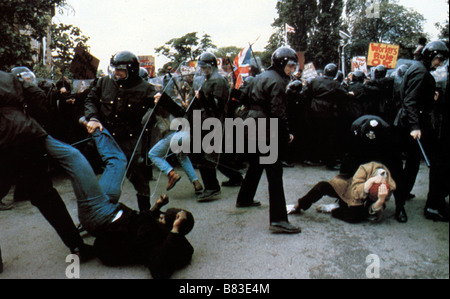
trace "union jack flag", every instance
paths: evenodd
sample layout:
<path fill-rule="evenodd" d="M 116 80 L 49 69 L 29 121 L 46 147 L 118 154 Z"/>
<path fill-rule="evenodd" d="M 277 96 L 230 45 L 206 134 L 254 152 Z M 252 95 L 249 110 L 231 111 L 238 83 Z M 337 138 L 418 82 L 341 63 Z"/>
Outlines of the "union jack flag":
<path fill-rule="evenodd" d="M 295 33 L 295 28 L 287 24 L 285 24 L 286 26 L 286 33 Z"/>
<path fill-rule="evenodd" d="M 235 87 L 237 90 L 241 87 L 243 83 L 243 79 L 249 75 L 249 68 L 252 50 L 250 46 L 247 47 L 242 49 L 238 55 L 235 58 L 234 62 L 235 66 L 234 71 L 236 80 Z"/>

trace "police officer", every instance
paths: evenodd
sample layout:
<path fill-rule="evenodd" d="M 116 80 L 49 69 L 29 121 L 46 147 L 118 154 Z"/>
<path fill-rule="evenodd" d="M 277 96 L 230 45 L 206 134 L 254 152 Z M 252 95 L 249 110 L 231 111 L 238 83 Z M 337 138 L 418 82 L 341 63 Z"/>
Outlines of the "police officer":
<path fill-rule="evenodd" d="M 139 75 L 140 68 L 137 56 L 131 52 L 127 51 L 120 51 L 111 58 L 110 65 L 110 75 L 99 79 L 96 86 L 92 88 L 85 102 L 85 117 L 88 122 L 87 127 L 88 132 L 92 133 L 97 129 L 103 130 L 103 125 L 112 135 L 118 143 L 127 157 L 130 167 L 127 176 L 137 192 L 138 205 L 140 210 L 148 210 L 150 207 L 150 187 L 149 185 L 150 177 L 143 158 L 142 147 L 142 141 L 138 145 L 138 141 L 142 128 L 141 121 L 148 109 L 154 106 L 154 96 L 156 93 L 155 87 L 142 79 Z M 130 161 L 134 150 L 135 152 L 134 160 Z"/>
<path fill-rule="evenodd" d="M 198 63 L 205 81 L 198 93 L 198 99 L 195 103 L 194 109 L 201 109 L 201 113 L 202 121 L 208 118 L 215 118 L 220 119 L 222 123 L 227 113 L 229 94 L 229 85 L 227 79 L 220 75 L 218 71 L 217 60 L 216 55 L 205 51 L 200 57 Z M 229 180 L 226 185 L 233 186 L 241 183 L 242 177 L 239 171 L 238 171 L 224 159 L 224 155 L 215 153 L 209 154 L 203 153 L 194 155 L 194 161 L 199 162 L 199 168 L 205 190 L 198 197 L 199 201 L 206 201 L 212 199 L 221 192 L 221 188 L 217 179 L 216 168 L 229 178 Z M 202 131 L 203 136 L 209 132 Z"/>
<path fill-rule="evenodd" d="M 373 102 L 367 114 L 377 115 L 381 117 L 386 120 L 388 120 L 390 115 L 393 113 L 392 110 L 395 110 L 395 105 L 393 105 L 393 92 L 394 78 L 390 76 L 386 76 L 387 72 L 387 68 L 383 65 L 377 65 L 374 70 L 374 74 L 373 78 L 369 81 L 367 83 L 368 86 L 373 86 L 379 89 L 377 96 L 373 98 Z"/>
<path fill-rule="evenodd" d="M 360 165 L 371 162 L 378 162 L 386 166 L 390 171 L 397 187 L 394 193 L 396 208 L 395 218 L 400 222 L 406 222 L 407 220 L 404 208 L 407 192 L 404 178 L 401 152 L 397 138 L 393 128 L 384 120 L 381 117 L 373 115 L 363 115 L 354 121 L 350 128 L 350 145 L 341 165 L 340 174 L 348 177 L 352 177 Z"/>
<path fill-rule="evenodd" d="M 329 63 L 324 69 L 323 76 L 314 78 L 306 87 L 304 93 L 307 100 L 311 102 L 311 117 L 310 128 L 315 137 L 313 140 L 317 141 L 313 145 L 315 152 L 319 154 L 319 159 L 325 162 L 328 169 L 337 169 L 337 163 L 338 155 L 336 151 L 337 147 L 337 140 L 339 133 L 338 126 L 342 108 L 347 98 L 347 91 L 342 87 L 340 82 L 333 79 L 337 76 L 338 67 L 333 63 Z"/>
<path fill-rule="evenodd" d="M 290 81 L 290 77 L 296 70 L 298 63 L 298 58 L 296 53 L 293 49 L 286 47 L 279 47 L 272 55 L 272 65 L 268 70 L 255 77 L 249 91 L 249 100 L 250 108 L 248 116 L 256 120 L 274 118 L 278 119 L 278 132 L 271 132 L 270 126 L 266 126 L 266 137 L 275 133 L 280 142 L 291 143 L 294 137 L 290 132 L 286 112 L 286 88 Z M 260 202 L 254 201 L 254 197 L 262 174 L 264 170 L 266 171 L 269 187 L 270 221 L 270 231 L 277 233 L 300 233 L 301 229 L 292 225 L 288 221 L 285 196 L 283 186 L 283 169 L 279 156 L 274 164 L 261 164 L 262 153 L 255 154 L 249 154 L 248 158 L 250 164 L 239 192 L 236 203 L 236 207 L 249 207 L 260 206 Z M 261 134 L 258 131 L 257 136 Z"/>
<path fill-rule="evenodd" d="M 419 148 L 417 140 L 421 142 L 430 161 L 429 186 L 429 190 L 424 211 L 425 217 L 431 219 L 441 221 L 448 221 L 448 213 L 445 208 L 445 197 L 442 190 L 445 188 L 445 183 L 443 184 L 440 176 L 438 150 L 438 137 L 437 132 L 432 121 L 431 114 L 434 103 L 437 98 L 435 93 L 436 83 L 429 71 L 440 65 L 444 60 L 448 58 L 449 51 L 446 45 L 441 41 L 434 41 L 427 44 L 423 49 L 421 60 L 416 62 L 408 68 L 404 76 L 400 92 L 402 105 L 395 120 L 394 124 L 398 129 L 401 140 L 408 158 L 405 168 L 405 177 L 409 182 L 411 189 L 416 179 L 421 159 L 421 152 Z M 409 164 L 414 165 L 409 168 Z"/>

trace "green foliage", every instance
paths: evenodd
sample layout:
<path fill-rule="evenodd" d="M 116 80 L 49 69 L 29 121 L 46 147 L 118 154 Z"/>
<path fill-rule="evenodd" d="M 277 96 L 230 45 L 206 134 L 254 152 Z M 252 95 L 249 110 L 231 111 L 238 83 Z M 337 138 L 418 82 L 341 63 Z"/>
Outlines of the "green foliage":
<path fill-rule="evenodd" d="M 345 0 L 323 0 L 319 1 L 301 0 L 281 0 L 277 2 L 276 8 L 279 16 L 272 25 L 277 31 L 272 35 L 266 48 L 270 52 L 276 51 L 275 49 L 284 44 L 284 27 L 286 23 L 295 28 L 295 33 L 288 33 L 288 45 L 297 51 L 304 51 L 306 62 L 314 62 L 315 66 L 320 68 L 331 62 L 337 62 L 337 51 L 339 44 L 339 39 L 338 35 L 342 22 L 341 17 Z"/>
<path fill-rule="evenodd" d="M 174 62 L 178 64 L 184 61 L 193 61 L 197 59 L 203 51 L 213 48 L 217 48 L 212 42 L 209 35 L 205 34 L 200 42 L 197 36 L 197 32 L 193 32 L 185 35 L 179 38 L 174 38 L 165 43 L 165 45 L 157 48 L 155 48 L 156 53 L 165 56 Z"/>
<path fill-rule="evenodd" d="M 55 7 L 60 7 L 66 4 L 66 0 L 0 0 L 0 39 L 2 42 L 0 45 L 0 69 L 8 71 L 13 67 L 18 65 L 31 66 L 32 62 L 32 56 L 37 54 L 32 48 L 30 43 L 32 38 L 36 40 L 42 40 L 50 23 L 51 14 Z"/>
<path fill-rule="evenodd" d="M 72 25 L 60 24 L 52 24 L 51 29 L 52 41 L 51 45 L 53 62 L 54 66 L 58 69 L 58 73 L 65 76 L 70 75 L 68 71 L 75 54 L 74 49 L 78 46 L 88 51 L 87 41 L 89 40 L 89 37 L 84 36 L 79 28 Z"/>
<path fill-rule="evenodd" d="M 361 0 L 348 0 L 347 5 L 347 24 L 353 40 L 353 44 L 349 48 L 351 56 L 363 55 L 367 55 L 369 43 L 374 42 L 394 44 L 400 45 L 402 51 L 400 56 L 406 57 L 411 56 L 419 38 L 424 35 L 423 31 L 424 17 L 418 12 L 408 9 L 394 1 L 383 0 L 380 4 L 379 17 L 377 18 L 371 17 L 366 14 L 360 12 L 366 12 L 366 2 Z"/>

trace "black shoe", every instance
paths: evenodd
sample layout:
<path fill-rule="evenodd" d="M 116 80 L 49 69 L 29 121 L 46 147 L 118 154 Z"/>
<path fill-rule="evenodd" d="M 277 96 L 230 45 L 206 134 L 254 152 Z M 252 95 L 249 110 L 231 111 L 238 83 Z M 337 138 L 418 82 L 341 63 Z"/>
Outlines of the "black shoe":
<path fill-rule="evenodd" d="M 236 203 L 236 207 L 239 208 L 256 207 L 262 206 L 261 205 L 261 203 L 256 201 L 254 201 L 249 204 L 245 203 Z"/>
<path fill-rule="evenodd" d="M 242 185 L 242 181 L 243 181 L 242 179 L 238 180 L 236 180 L 230 179 L 230 180 L 222 182 L 221 186 L 226 187 L 238 187 Z"/>
<path fill-rule="evenodd" d="M 441 211 L 429 208 L 426 208 L 424 211 L 424 215 L 426 219 L 429 219 L 434 221 L 449 222 L 449 216 L 447 212 L 443 211 Z"/>
<path fill-rule="evenodd" d="M 3 271 L 3 264 L 4 263 L 0 262 L 0 273 L 4 272 Z"/>
<path fill-rule="evenodd" d="M 291 225 L 289 222 L 285 221 L 280 221 L 282 222 L 271 222 L 269 230 L 274 233 L 279 233 L 296 234 L 301 232 L 301 228 Z"/>
<path fill-rule="evenodd" d="M 71 249 L 71 253 L 74 254 L 78 255 L 81 262 L 86 262 L 94 258 L 95 256 L 95 254 L 93 246 L 85 244 L 82 245 L 82 246 Z"/>
<path fill-rule="evenodd" d="M 213 200 L 215 196 L 220 194 L 221 190 L 220 189 L 214 190 L 209 189 L 211 190 L 206 189 L 202 194 L 198 196 L 198 202 L 204 202 Z"/>
<path fill-rule="evenodd" d="M 402 223 L 406 223 L 408 219 L 406 212 L 403 206 L 402 208 L 398 209 L 397 208 L 395 214 L 395 218 L 398 222 Z"/>
<path fill-rule="evenodd" d="M 411 200 L 415 198 L 416 197 L 415 194 L 410 193 L 407 197 L 406 199 L 409 200 Z"/>

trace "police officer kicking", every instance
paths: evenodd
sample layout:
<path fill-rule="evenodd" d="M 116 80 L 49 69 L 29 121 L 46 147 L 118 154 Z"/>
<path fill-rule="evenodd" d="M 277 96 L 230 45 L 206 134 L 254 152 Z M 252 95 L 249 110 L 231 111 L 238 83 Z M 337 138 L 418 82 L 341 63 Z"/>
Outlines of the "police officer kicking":
<path fill-rule="evenodd" d="M 130 166 L 127 176 L 137 192 L 138 206 L 141 211 L 150 209 L 150 188 L 149 184 L 151 177 L 146 168 L 142 145 L 138 142 L 142 127 L 141 121 L 148 109 L 154 106 L 154 98 L 156 91 L 154 87 L 139 76 L 140 66 L 136 55 L 128 51 L 120 51 L 111 58 L 109 71 L 111 75 L 99 79 L 96 86 L 90 92 L 85 103 L 85 117 L 87 122 L 86 126 L 88 133 L 92 133 L 97 129 L 102 130 L 104 126 L 113 136 L 127 157 Z M 134 160 L 130 160 L 135 150 Z"/>

